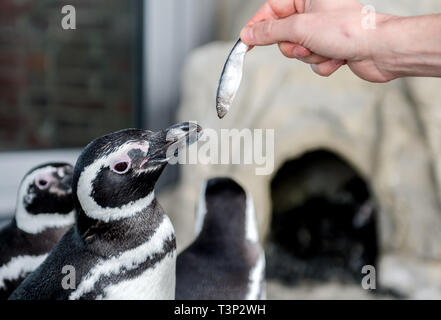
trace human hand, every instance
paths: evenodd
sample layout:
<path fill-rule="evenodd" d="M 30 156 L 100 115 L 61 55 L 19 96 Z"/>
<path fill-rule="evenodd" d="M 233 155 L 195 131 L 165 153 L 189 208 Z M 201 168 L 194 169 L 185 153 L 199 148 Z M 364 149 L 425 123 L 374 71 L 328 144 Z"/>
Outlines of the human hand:
<path fill-rule="evenodd" d="M 251 19 L 242 31 L 240 36 L 242 41 L 252 46 L 278 44 L 281 51 L 287 58 L 295 58 L 311 65 L 314 72 L 322 76 L 329 76 L 346 63 L 353 72 L 362 79 L 374 82 L 387 82 L 397 77 L 382 67 L 378 60 L 377 49 L 378 26 L 393 18 L 392 16 L 376 14 L 376 20 L 377 28 L 373 30 L 364 28 L 362 23 L 363 19 L 362 6 L 357 0 L 268 0 Z"/>

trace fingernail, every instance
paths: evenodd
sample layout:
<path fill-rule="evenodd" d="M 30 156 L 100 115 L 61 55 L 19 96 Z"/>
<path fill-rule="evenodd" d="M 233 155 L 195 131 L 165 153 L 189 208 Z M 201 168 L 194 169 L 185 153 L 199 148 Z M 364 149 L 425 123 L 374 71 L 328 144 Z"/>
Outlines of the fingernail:
<path fill-rule="evenodd" d="M 241 39 L 246 41 L 249 42 L 254 42 L 254 31 L 252 27 L 247 27 L 244 29 L 244 33 L 243 33 L 245 37 L 245 39 Z"/>
<path fill-rule="evenodd" d="M 305 52 L 305 51 L 298 47 L 294 47 L 293 52 L 294 56 L 297 58 L 305 57 L 309 55 Z"/>
<path fill-rule="evenodd" d="M 318 71 L 318 65 L 316 64 L 312 64 L 311 67 L 313 71 L 317 73 Z"/>

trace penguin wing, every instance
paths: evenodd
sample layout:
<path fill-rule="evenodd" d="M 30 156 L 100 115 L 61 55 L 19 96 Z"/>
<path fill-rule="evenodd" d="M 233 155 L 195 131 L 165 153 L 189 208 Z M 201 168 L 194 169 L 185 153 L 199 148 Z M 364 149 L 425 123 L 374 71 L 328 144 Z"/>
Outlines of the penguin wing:
<path fill-rule="evenodd" d="M 10 222 L 9 224 L 4 227 L 0 230 L 0 244 L 1 242 L 0 251 L 0 267 L 10 261 L 11 258 L 21 253 L 16 251 L 16 247 L 18 235 L 17 234 L 17 229 L 14 223 Z"/>
<path fill-rule="evenodd" d="M 52 249 L 68 229 L 66 228 L 51 228 L 36 234 L 31 234 L 21 230 L 17 226 L 14 219 L 10 223 L 0 230 L 0 267 L 9 262 L 12 258 L 20 256 L 38 256 L 46 254 Z"/>
<path fill-rule="evenodd" d="M 34 272 L 30 274 L 12 294 L 9 298 L 11 300 L 67 300 L 78 284 L 82 277 L 98 258 L 89 251 L 85 250 L 82 241 L 73 226 L 63 237 L 54 248 L 46 259 Z"/>
<path fill-rule="evenodd" d="M 63 230 L 49 230 L 36 234 L 30 234 L 19 229 L 14 219 L 7 225 L 1 229 L 0 234 L 0 300 L 6 300 L 10 295 L 30 273 L 34 271 L 46 258 L 48 253 L 57 242 Z"/>
<path fill-rule="evenodd" d="M 18 231 L 13 222 L 11 222 L 2 228 L 0 232 L 0 300 L 6 300 L 12 292 L 21 282 L 26 274 L 24 272 L 24 268 L 20 268 L 20 263 L 22 266 L 24 262 L 18 261 L 14 261 L 14 257 L 21 257 L 26 258 L 24 253 L 26 245 L 21 243 L 21 238 L 17 231 Z M 29 265 L 25 267 L 29 269 Z"/>

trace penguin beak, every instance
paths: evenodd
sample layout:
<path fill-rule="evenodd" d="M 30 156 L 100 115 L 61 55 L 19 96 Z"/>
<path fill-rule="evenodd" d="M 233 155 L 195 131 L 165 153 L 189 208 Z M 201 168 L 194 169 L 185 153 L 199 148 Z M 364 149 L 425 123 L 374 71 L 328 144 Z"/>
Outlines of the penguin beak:
<path fill-rule="evenodd" d="M 72 187 L 73 174 L 73 170 L 71 166 L 66 166 L 58 169 L 57 175 L 59 179 L 59 184 L 58 182 L 57 188 L 62 191 L 70 192 Z"/>
<path fill-rule="evenodd" d="M 164 130 L 166 136 L 166 140 L 167 144 L 174 145 L 178 144 L 183 146 L 187 146 L 192 144 L 197 141 L 200 137 L 202 132 L 202 128 L 197 123 L 189 122 L 185 122 L 178 124 L 174 125 Z"/>
<path fill-rule="evenodd" d="M 196 142 L 200 137 L 202 133 L 202 127 L 195 123 L 191 122 L 182 122 L 184 123 L 177 124 L 157 133 L 157 139 L 155 142 L 154 148 L 145 162 L 156 164 L 163 163 L 167 163 L 172 156 L 176 156 L 179 150 Z"/>
<path fill-rule="evenodd" d="M 61 179 L 59 184 L 58 187 L 59 189 L 67 191 L 70 191 L 72 186 L 73 176 L 71 175 L 66 175 L 65 177 Z"/>
<path fill-rule="evenodd" d="M 58 196 L 63 196 L 72 192 L 73 167 L 69 166 L 63 166 L 57 167 L 55 171 L 48 172 L 40 174 L 36 179 L 35 183 L 39 189 L 44 190 L 48 189 L 49 193 L 60 195 Z"/>

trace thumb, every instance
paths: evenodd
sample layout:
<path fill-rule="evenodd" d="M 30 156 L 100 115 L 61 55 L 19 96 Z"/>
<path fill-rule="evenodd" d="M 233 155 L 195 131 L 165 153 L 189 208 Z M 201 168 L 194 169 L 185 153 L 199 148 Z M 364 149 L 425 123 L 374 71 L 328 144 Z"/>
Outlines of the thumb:
<path fill-rule="evenodd" d="M 240 37 L 242 41 L 249 45 L 269 45 L 287 41 L 294 43 L 301 44 L 304 38 L 305 26 L 307 25 L 302 22 L 302 18 L 303 14 L 296 14 L 283 19 L 262 21 L 245 27 L 240 33 Z"/>

